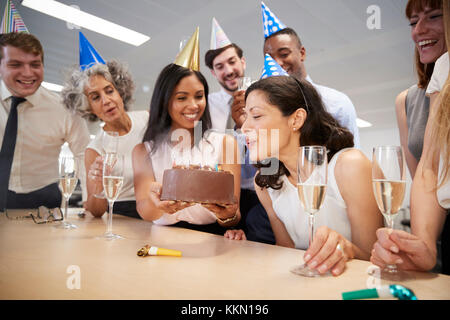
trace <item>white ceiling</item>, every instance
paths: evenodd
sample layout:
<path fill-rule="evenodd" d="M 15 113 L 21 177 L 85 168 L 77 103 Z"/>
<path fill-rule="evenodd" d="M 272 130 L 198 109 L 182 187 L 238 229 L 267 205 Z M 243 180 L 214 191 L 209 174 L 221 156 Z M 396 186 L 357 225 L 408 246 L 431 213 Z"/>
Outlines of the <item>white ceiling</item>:
<path fill-rule="evenodd" d="M 359 117 L 372 123 L 373 127 L 368 130 L 396 127 L 394 101 L 397 94 L 415 82 L 413 63 L 413 45 L 404 11 L 407 0 L 264 0 L 266 4 L 284 24 L 293 28 L 297 31 L 307 52 L 306 68 L 314 82 L 337 89 L 347 94 L 353 102 Z M 260 0 L 58 0 L 68 5 L 75 4 L 85 11 L 150 36 L 150 41 L 136 47 L 85 29 L 81 30 L 105 60 L 115 58 L 128 63 L 137 85 L 134 109 L 147 109 L 156 78 L 163 67 L 173 61 L 179 49 L 179 42 L 191 36 L 196 26 L 200 26 L 200 53 L 202 62 L 201 69 L 213 91 L 219 90 L 219 86 L 204 63 L 204 54 L 209 48 L 212 16 L 216 18 L 230 40 L 243 48 L 247 63 L 246 74 L 254 78 L 259 78 L 263 62 L 263 38 Z M 69 29 L 65 22 L 22 6 L 19 0 L 13 0 L 28 29 L 41 40 L 45 51 L 45 81 L 62 84 L 68 67 L 78 63 L 78 31 Z M 381 30 L 369 30 L 366 23 L 370 15 L 366 12 L 369 5 L 377 5 L 381 10 Z M 0 8 L 2 15 L 6 1 L 2 0 Z"/>

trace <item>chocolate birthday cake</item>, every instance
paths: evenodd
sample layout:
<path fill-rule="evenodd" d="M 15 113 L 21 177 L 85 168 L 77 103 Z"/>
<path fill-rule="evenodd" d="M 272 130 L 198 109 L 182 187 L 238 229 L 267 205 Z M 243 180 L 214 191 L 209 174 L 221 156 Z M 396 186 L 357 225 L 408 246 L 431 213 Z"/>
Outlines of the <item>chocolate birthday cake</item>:
<path fill-rule="evenodd" d="M 161 200 L 176 200 L 189 202 L 206 203 L 222 204 L 222 205 L 234 203 L 233 197 L 234 195 L 234 178 L 231 173 L 224 171 L 217 171 L 188 168 L 172 168 L 164 171 Z"/>

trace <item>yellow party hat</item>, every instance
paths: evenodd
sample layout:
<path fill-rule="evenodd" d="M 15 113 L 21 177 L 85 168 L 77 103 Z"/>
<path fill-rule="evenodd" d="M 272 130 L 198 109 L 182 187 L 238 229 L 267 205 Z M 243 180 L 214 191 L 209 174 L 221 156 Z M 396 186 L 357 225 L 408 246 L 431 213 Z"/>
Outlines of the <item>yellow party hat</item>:
<path fill-rule="evenodd" d="M 194 33 L 189 40 L 183 49 L 175 59 L 174 64 L 196 71 L 200 71 L 200 63 L 199 40 L 199 27 L 197 27 Z"/>

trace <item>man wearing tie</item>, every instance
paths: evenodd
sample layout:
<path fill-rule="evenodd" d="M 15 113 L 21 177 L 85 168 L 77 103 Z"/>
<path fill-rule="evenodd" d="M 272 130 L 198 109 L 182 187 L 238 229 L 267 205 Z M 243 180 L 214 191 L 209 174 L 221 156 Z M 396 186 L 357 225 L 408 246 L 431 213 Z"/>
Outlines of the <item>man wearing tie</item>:
<path fill-rule="evenodd" d="M 89 141 L 89 133 L 85 121 L 79 117 L 71 114 L 61 105 L 60 96 L 40 86 L 44 76 L 43 55 L 43 47 L 35 36 L 25 33 L 7 33 L 0 35 L 0 141 L 1 148 L 0 155 L 0 212 L 8 208 L 36 208 L 42 205 L 50 208 L 59 207 L 61 203 L 61 194 L 57 186 L 58 172 L 58 159 L 62 144 L 67 141 L 75 157 L 83 157 L 85 148 Z M 79 171 L 83 177 L 83 170 Z"/>
<path fill-rule="evenodd" d="M 240 129 L 245 119 L 245 90 L 238 90 L 239 86 L 239 78 L 244 76 L 246 65 L 245 59 L 243 56 L 243 51 L 240 47 L 229 40 L 214 17 L 212 23 L 211 43 L 210 48 L 205 55 L 205 63 L 210 69 L 212 74 L 217 80 L 221 87 L 220 91 L 209 94 L 208 101 L 213 129 L 223 132 L 226 130 L 237 130 L 234 134 L 238 142 L 241 153 L 244 157 L 241 160 L 241 183 L 240 210 L 242 218 L 237 228 L 242 228 L 246 233 L 248 229 L 247 216 L 251 209 L 257 205 L 259 201 L 254 190 L 253 178 L 257 170 L 249 161 L 245 146 L 245 136 L 240 133 Z M 248 240 L 258 240 L 250 236 Z"/>

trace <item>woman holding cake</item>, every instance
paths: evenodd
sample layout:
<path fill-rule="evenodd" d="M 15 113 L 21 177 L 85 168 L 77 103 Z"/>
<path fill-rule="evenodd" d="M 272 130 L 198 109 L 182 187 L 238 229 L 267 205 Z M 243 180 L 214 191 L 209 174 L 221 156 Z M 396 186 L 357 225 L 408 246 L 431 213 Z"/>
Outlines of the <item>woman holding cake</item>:
<path fill-rule="evenodd" d="M 108 131 L 117 132 L 117 153 L 124 156 L 124 179 L 121 191 L 114 205 L 113 212 L 136 218 L 140 218 L 136 208 L 131 155 L 133 147 L 141 141 L 147 125 L 149 115 L 148 111 L 128 111 L 131 103 L 135 86 L 131 75 L 123 64 L 114 60 L 106 62 L 101 58 L 80 32 L 80 47 L 89 46 L 88 50 L 80 50 L 80 67 L 74 70 L 68 79 L 62 92 L 63 101 L 66 107 L 78 113 L 91 121 L 101 120 L 105 123 L 96 136 L 87 147 L 85 153 L 85 165 L 87 172 L 87 200 L 84 204 L 85 209 L 92 213 L 95 217 L 100 217 L 104 214 L 108 207 L 107 199 L 99 195 L 103 189 L 102 176 L 103 153 L 102 138 L 103 133 Z M 86 52 L 93 53 L 97 56 L 86 56 Z"/>
<path fill-rule="evenodd" d="M 247 117 L 242 128 L 247 137 L 251 160 L 260 162 L 266 158 L 276 157 L 279 161 L 278 172 L 271 175 L 261 175 L 261 165 L 255 177 L 255 189 L 260 200 L 267 212 L 278 245 L 306 250 L 304 259 L 308 266 L 322 274 L 329 271 L 336 276 L 343 272 L 348 259 L 356 258 L 368 260 L 376 237 L 375 231 L 383 225 L 382 216 L 378 209 L 372 190 L 371 173 L 371 161 L 365 157 L 363 153 L 353 147 L 353 136 L 349 131 L 341 126 L 325 109 L 318 93 L 307 81 L 299 80 L 289 76 L 273 76 L 254 83 L 246 92 L 246 109 Z M 315 216 L 317 229 L 312 244 L 308 247 L 308 216 L 301 206 L 297 190 L 297 160 L 300 146 L 317 145 L 326 146 L 328 153 L 328 180 L 326 194 L 321 211 Z M 268 143 L 273 129 L 277 130 L 279 137 L 279 148 L 277 156 L 270 154 L 265 157 L 261 156 L 259 145 Z M 225 236 L 231 238 L 246 238 L 241 231 L 229 230 Z M 269 130 L 265 137 L 259 134 L 261 129 Z"/>
<path fill-rule="evenodd" d="M 223 235 L 227 228 L 236 225 L 240 219 L 239 205 L 238 201 L 240 190 L 240 166 L 237 161 L 238 154 L 236 140 L 230 136 L 224 135 L 213 132 L 207 132 L 211 125 L 207 102 L 208 86 L 205 78 L 198 70 L 198 65 L 188 65 L 181 63 L 178 58 L 174 63 L 167 66 L 162 70 L 156 82 L 150 106 L 150 118 L 142 143 L 136 146 L 133 151 L 133 162 L 135 189 L 138 213 L 145 219 L 161 225 L 172 225 L 194 229 Z M 213 168 L 220 164 L 223 170 L 233 173 L 234 195 L 235 202 L 227 205 L 205 204 L 190 202 L 161 200 L 161 191 L 164 171 L 172 168 L 173 163 L 178 164 L 180 151 L 185 151 L 189 156 L 191 165 L 203 166 L 202 157 L 209 148 L 208 159 L 209 168 Z M 235 153 L 233 161 L 225 161 L 225 150 L 231 150 Z M 189 181 L 193 185 L 199 181 Z M 211 186 L 205 185 L 203 189 L 207 189 Z M 178 57 L 184 57 L 182 52 Z M 185 166 L 189 166 L 189 162 Z"/>

